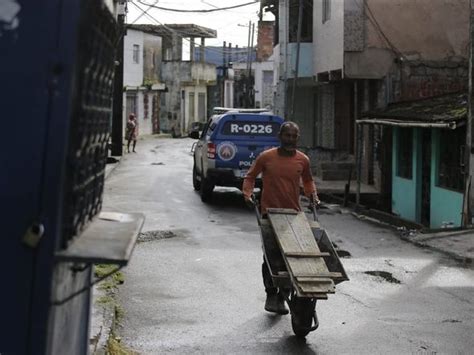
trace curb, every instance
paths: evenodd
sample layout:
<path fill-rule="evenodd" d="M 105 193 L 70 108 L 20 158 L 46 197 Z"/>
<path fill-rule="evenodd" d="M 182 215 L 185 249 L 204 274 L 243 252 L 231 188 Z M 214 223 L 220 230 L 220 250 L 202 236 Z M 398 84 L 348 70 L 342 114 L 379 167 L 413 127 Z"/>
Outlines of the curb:
<path fill-rule="evenodd" d="M 464 266 L 471 266 L 473 263 L 473 258 L 464 256 L 452 251 L 433 246 L 427 243 L 412 238 L 408 235 L 401 235 L 400 238 L 405 241 L 407 241 L 417 246 L 434 251 L 441 253 L 450 257 L 460 263 Z M 449 237 L 448 235 L 443 238 Z"/>
<path fill-rule="evenodd" d="M 473 258 L 465 256 L 453 251 L 431 245 L 427 241 L 435 239 L 446 238 L 462 235 L 469 234 L 470 231 L 457 231 L 442 233 L 426 234 L 422 234 L 419 240 L 415 239 L 421 234 L 412 234 L 410 231 L 380 220 L 352 211 L 351 214 L 359 220 L 377 224 L 382 226 L 391 228 L 399 232 L 399 236 L 401 240 L 411 243 L 419 247 L 437 252 L 445 255 L 453 259 L 466 267 L 473 265 Z"/>
<path fill-rule="evenodd" d="M 100 299 L 111 295 L 107 295 L 106 291 L 100 288 L 101 283 L 100 282 L 92 287 L 92 303 L 90 317 L 89 348 L 90 354 L 99 355 L 106 354 L 107 347 L 107 343 L 111 335 L 116 319 L 116 313 L 114 307 L 108 304 L 102 304 L 98 302 Z M 104 176 L 104 181 L 106 181 L 120 164 L 122 157 L 112 157 L 115 161 L 115 163 L 110 163 L 106 164 Z"/>
<path fill-rule="evenodd" d="M 98 288 L 98 285 L 94 285 L 92 292 L 93 294 L 92 300 L 90 340 L 90 344 L 89 348 L 90 354 L 101 355 L 106 353 L 107 342 L 111 334 L 111 331 L 114 323 L 115 313 L 114 309 L 108 305 L 98 303 L 99 298 L 107 296 L 106 295 L 105 291 Z"/>
<path fill-rule="evenodd" d="M 122 157 L 123 156 L 117 156 L 113 157 L 110 157 L 110 159 L 116 161 L 112 163 L 107 163 L 105 169 L 104 176 L 104 180 L 107 180 L 115 169 L 117 168 L 121 161 Z"/>

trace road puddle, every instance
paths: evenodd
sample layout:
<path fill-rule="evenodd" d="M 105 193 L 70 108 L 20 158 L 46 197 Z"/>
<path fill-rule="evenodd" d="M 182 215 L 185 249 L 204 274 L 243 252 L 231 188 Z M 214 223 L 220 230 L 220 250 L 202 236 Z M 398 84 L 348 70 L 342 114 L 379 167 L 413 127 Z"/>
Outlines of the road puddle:
<path fill-rule="evenodd" d="M 140 234 L 137 241 L 139 243 L 149 242 L 152 241 L 166 239 L 177 237 L 179 235 L 170 230 L 158 230 L 156 231 L 149 231 L 141 233 Z"/>
<path fill-rule="evenodd" d="M 392 273 L 384 271 L 365 271 L 364 273 L 366 274 L 380 278 L 381 278 L 385 281 L 396 284 L 401 284 L 401 282 L 392 275 Z"/>

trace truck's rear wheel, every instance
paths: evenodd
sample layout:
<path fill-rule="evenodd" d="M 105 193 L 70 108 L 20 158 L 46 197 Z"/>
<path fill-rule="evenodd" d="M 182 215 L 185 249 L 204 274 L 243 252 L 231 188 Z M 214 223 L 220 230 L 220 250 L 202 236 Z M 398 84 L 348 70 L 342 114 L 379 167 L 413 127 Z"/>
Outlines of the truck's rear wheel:
<path fill-rule="evenodd" d="M 193 173 L 192 177 L 193 181 L 193 188 L 197 191 L 199 191 L 201 187 L 201 182 L 202 181 L 198 180 L 198 175 L 195 164 L 193 167 Z"/>
<path fill-rule="evenodd" d="M 206 203 L 210 201 L 212 197 L 212 193 L 214 188 L 214 184 L 208 179 L 203 177 L 201 181 L 200 191 L 201 195 L 201 201 Z"/>

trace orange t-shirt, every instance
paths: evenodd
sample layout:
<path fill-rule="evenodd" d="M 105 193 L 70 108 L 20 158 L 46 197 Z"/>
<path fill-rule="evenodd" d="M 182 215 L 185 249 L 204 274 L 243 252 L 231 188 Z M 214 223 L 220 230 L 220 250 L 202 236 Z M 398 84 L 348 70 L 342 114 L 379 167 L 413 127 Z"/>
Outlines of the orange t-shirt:
<path fill-rule="evenodd" d="M 302 180 L 305 194 L 309 196 L 316 191 L 315 185 L 311 173 L 309 159 L 305 154 L 297 150 L 295 155 L 291 156 L 282 156 L 278 154 L 278 148 L 272 148 L 260 154 L 253 164 L 245 177 L 242 189 L 245 197 L 250 197 L 253 192 L 256 177 L 262 172 L 263 188 L 261 202 L 261 210 L 264 214 L 267 208 L 291 208 L 299 211 L 301 209 L 299 204 L 300 186 Z"/>

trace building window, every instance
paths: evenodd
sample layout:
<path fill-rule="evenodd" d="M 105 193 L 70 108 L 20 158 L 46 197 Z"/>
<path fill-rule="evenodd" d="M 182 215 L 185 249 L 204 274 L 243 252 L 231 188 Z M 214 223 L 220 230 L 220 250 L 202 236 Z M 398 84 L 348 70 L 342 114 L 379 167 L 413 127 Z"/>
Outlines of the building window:
<path fill-rule="evenodd" d="M 139 62 L 139 53 L 140 49 L 139 45 L 135 44 L 133 46 L 133 63 L 134 63 L 138 64 Z"/>
<path fill-rule="evenodd" d="M 138 118 L 137 103 L 137 96 L 133 93 L 127 93 L 126 100 L 126 118 L 128 118 L 131 113 L 135 114 Z"/>
<path fill-rule="evenodd" d="M 398 144 L 397 169 L 397 176 L 408 179 L 412 179 L 413 173 L 412 174 L 413 145 L 413 130 L 409 128 L 400 128 L 398 131 L 397 146 Z"/>
<path fill-rule="evenodd" d="M 303 4 L 302 20 L 301 33 L 301 42 L 305 42 L 309 43 L 313 41 L 313 5 L 312 1 L 304 1 Z M 289 7 L 289 42 L 292 43 L 297 42 L 298 25 L 299 9 L 299 0 L 291 0 Z"/>
<path fill-rule="evenodd" d="M 166 48 L 164 49 L 164 53 L 163 60 L 166 61 L 171 61 L 172 59 L 172 49 L 170 48 Z"/>
<path fill-rule="evenodd" d="M 199 93 L 198 96 L 198 121 L 201 122 L 205 122 L 206 120 L 206 94 L 204 93 Z"/>
<path fill-rule="evenodd" d="M 331 14 L 331 0 L 322 0 L 322 23 L 324 23 L 330 20 Z"/>
<path fill-rule="evenodd" d="M 437 186 L 462 192 L 464 189 L 463 164 L 463 160 L 466 136 L 466 132 L 465 129 L 458 129 L 454 130 L 440 130 L 439 151 L 438 159 L 439 163 L 437 175 Z"/>
<path fill-rule="evenodd" d="M 188 103 L 189 107 L 189 123 L 190 125 L 192 121 L 193 123 L 195 119 L 195 96 L 194 92 L 189 92 L 189 97 L 188 95 L 189 101 Z"/>

